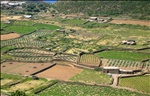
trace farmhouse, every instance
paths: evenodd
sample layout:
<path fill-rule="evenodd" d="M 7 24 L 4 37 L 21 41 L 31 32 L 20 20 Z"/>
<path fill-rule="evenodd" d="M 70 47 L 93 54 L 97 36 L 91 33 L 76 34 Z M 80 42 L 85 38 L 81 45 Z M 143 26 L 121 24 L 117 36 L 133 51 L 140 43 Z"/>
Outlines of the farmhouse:
<path fill-rule="evenodd" d="M 136 45 L 136 44 L 135 40 L 128 40 L 127 44 L 130 45 Z"/>
<path fill-rule="evenodd" d="M 98 18 L 96 17 L 91 17 L 88 19 L 93 20 L 98 20 Z"/>
<path fill-rule="evenodd" d="M 119 74 L 119 68 L 117 67 L 103 67 L 103 68 L 102 72 L 105 73 L 106 73 Z"/>
<path fill-rule="evenodd" d="M 136 45 L 136 44 L 135 40 L 127 40 L 129 41 L 124 40 L 123 39 L 122 44 L 135 45 Z"/>
<path fill-rule="evenodd" d="M 140 69 L 134 70 L 129 70 L 125 69 L 127 70 L 123 69 L 122 69 L 118 67 L 113 67 L 109 66 L 111 67 L 103 67 L 102 70 L 103 73 L 107 73 L 118 74 L 133 74 L 137 72 L 141 72 L 141 70 Z"/>
<path fill-rule="evenodd" d="M 56 28 L 56 32 L 66 33 L 65 32 L 65 30 L 61 29 L 63 30 L 57 29 Z"/>
<path fill-rule="evenodd" d="M 25 18 L 32 18 L 32 15 L 24 15 Z"/>

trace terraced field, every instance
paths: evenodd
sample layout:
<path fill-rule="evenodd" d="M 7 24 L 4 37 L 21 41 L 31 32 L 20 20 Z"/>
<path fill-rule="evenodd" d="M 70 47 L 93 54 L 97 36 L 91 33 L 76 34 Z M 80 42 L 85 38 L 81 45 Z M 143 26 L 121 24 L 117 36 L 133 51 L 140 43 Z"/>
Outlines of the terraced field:
<path fill-rule="evenodd" d="M 87 95 L 94 96 L 147 96 L 149 95 L 140 94 L 135 92 L 131 92 L 126 90 L 120 89 L 116 89 L 108 87 L 93 86 L 81 85 L 77 84 L 61 83 L 57 83 L 57 84 L 38 94 L 37 96 L 55 96 L 53 95 L 61 96 L 59 95 L 66 96 L 64 95 L 69 96 L 89 96 Z"/>
<path fill-rule="evenodd" d="M 82 64 L 89 66 L 93 66 L 98 67 L 100 63 L 100 58 L 95 55 L 89 54 L 83 54 L 85 55 L 81 55 L 79 63 Z"/>
<path fill-rule="evenodd" d="M 142 76 L 133 77 L 125 78 L 121 78 L 120 81 L 119 85 L 122 86 L 123 86 L 135 89 L 139 91 L 143 91 L 142 92 L 150 94 L 150 85 L 149 80 L 150 82 L 150 76 L 149 75 L 146 75 Z"/>

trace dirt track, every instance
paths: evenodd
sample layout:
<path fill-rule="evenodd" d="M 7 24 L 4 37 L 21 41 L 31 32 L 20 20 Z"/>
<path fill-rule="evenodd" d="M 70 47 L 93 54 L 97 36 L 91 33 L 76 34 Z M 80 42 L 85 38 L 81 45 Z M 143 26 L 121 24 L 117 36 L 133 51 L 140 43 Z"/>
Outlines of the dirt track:
<path fill-rule="evenodd" d="M 77 67 L 72 67 L 64 65 L 55 65 L 55 66 L 38 74 L 37 75 L 37 76 L 47 78 L 56 79 L 63 80 L 67 80 L 71 77 L 74 76 L 79 73 L 82 72 L 82 69 L 76 68 Z"/>
<path fill-rule="evenodd" d="M 20 35 L 16 33 L 11 33 L 9 34 L 1 35 L 1 39 L 0 40 L 6 40 L 15 38 L 20 37 Z"/>
<path fill-rule="evenodd" d="M 150 21 L 136 20 L 119 20 L 115 19 L 113 20 L 109 23 L 122 24 L 130 24 L 137 25 L 137 24 L 141 25 L 150 26 Z"/>

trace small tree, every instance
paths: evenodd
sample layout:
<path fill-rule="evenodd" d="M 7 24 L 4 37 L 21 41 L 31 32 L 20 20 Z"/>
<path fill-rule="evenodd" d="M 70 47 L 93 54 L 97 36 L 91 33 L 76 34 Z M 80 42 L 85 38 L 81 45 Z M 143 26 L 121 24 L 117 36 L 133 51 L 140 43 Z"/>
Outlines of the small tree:
<path fill-rule="evenodd" d="M 17 90 L 14 92 L 12 92 L 10 96 L 27 96 L 25 93 L 25 92 Z"/>

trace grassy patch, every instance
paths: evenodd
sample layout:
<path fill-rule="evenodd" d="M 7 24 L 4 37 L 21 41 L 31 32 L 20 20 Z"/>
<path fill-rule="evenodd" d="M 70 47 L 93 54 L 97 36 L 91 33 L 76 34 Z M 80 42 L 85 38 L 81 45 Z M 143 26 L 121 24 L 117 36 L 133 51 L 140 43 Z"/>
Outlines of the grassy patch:
<path fill-rule="evenodd" d="M 15 47 L 10 46 L 6 46 L 2 48 L 1 47 L 1 52 L 5 52 L 11 49 L 14 49 Z"/>
<path fill-rule="evenodd" d="M 38 23 L 40 24 L 36 24 L 34 27 L 37 29 L 44 28 L 50 30 L 60 29 L 60 27 L 58 26 L 45 24 Z"/>
<path fill-rule="evenodd" d="M 22 34 L 26 34 L 31 32 L 35 30 L 37 30 L 43 28 L 50 30 L 53 30 L 61 28 L 59 26 L 44 24 L 38 24 L 40 23 L 33 25 L 35 26 L 27 26 L 29 22 L 24 22 L 25 25 L 21 24 L 19 26 L 19 22 L 17 26 L 16 24 L 6 27 L 8 28 L 5 28 L 5 31 L 2 33 L 16 32 L 14 33 Z"/>
<path fill-rule="evenodd" d="M 142 61 L 142 60 L 150 58 L 150 56 L 148 54 L 140 53 L 125 51 L 103 51 L 105 52 L 101 52 L 97 54 L 98 56 L 111 59 L 115 59 L 128 60 L 132 60 L 135 61 L 133 60 L 138 61 Z"/>
<path fill-rule="evenodd" d="M 24 34 L 29 33 L 35 30 L 35 28 L 31 26 L 15 26 L 14 25 L 7 27 L 5 30 L 8 32 L 14 32 L 20 34 Z"/>
<path fill-rule="evenodd" d="M 111 78 L 106 74 L 101 73 L 96 71 L 90 70 L 84 69 L 86 70 L 84 70 L 79 74 L 78 74 L 70 79 L 71 80 L 75 81 L 79 81 L 80 83 L 80 81 L 90 83 L 106 84 L 109 84 L 111 82 Z"/>
<path fill-rule="evenodd" d="M 2 73 L 0 74 L 2 79 L 7 79 L 18 80 L 22 78 L 21 76 L 17 75 L 8 74 L 4 73 Z"/>
<path fill-rule="evenodd" d="M 126 78 L 121 78 L 120 81 L 119 85 L 122 86 L 129 87 L 137 90 L 140 91 L 147 93 L 149 93 L 150 95 L 150 81 L 149 83 L 150 79 L 150 76 L 146 75 L 145 76 L 141 76 Z"/>
<path fill-rule="evenodd" d="M 126 91 L 128 90 L 116 89 L 108 87 L 91 86 L 84 85 L 68 84 L 62 83 L 58 83 L 56 84 L 48 89 L 47 89 L 44 91 L 38 94 L 37 96 L 147 96 L 149 95 L 145 95 L 134 92 Z"/>

